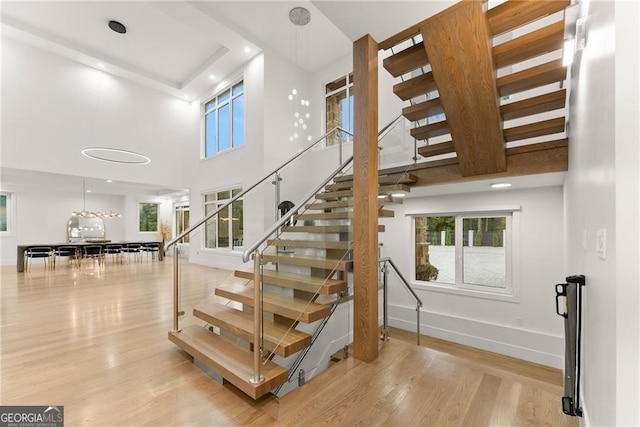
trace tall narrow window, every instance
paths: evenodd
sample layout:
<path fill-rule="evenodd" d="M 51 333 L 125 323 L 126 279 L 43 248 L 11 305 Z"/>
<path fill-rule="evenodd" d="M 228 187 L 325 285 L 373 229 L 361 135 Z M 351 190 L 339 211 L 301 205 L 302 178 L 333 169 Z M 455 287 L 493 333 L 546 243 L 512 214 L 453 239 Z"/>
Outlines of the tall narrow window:
<path fill-rule="evenodd" d="M 139 232 L 158 232 L 158 211 L 159 205 L 156 203 L 139 203 Z"/>
<path fill-rule="evenodd" d="M 10 199 L 10 195 L 5 193 L 0 193 L 0 232 L 9 232 Z"/>
<path fill-rule="evenodd" d="M 242 250 L 244 242 L 243 229 L 243 201 L 240 199 L 232 203 L 207 222 L 205 228 L 205 248 L 219 248 L 235 250 Z M 204 197 L 205 209 L 205 215 L 208 215 L 224 206 L 229 200 L 241 192 L 241 188 L 237 188 L 230 190 L 224 190 L 213 193 L 206 194 Z"/>
<path fill-rule="evenodd" d="M 190 210 L 188 205 L 180 205 L 175 207 L 175 220 L 176 224 L 175 228 L 177 237 L 179 235 L 190 227 L 189 222 L 190 214 Z M 190 237 L 191 236 L 187 235 L 181 239 L 179 243 L 187 243 L 190 241 Z"/>
<path fill-rule="evenodd" d="M 238 147 L 244 144 L 244 85 L 242 80 L 217 95 L 204 104 L 204 125 L 205 157 L 210 157 L 220 152 L 231 148 Z"/>
<path fill-rule="evenodd" d="M 326 133 L 338 127 L 353 133 L 354 108 L 353 93 L 353 74 L 351 73 L 335 80 L 325 86 L 326 122 Z M 334 132 L 327 137 L 327 146 L 339 144 L 340 140 L 344 143 L 350 139 L 346 134 L 339 132 Z"/>

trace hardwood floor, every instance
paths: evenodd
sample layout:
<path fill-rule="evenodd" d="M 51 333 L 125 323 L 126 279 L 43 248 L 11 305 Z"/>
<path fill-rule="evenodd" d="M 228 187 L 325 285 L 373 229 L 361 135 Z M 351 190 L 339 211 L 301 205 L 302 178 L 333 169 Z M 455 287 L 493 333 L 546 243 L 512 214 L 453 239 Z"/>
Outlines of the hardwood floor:
<path fill-rule="evenodd" d="M 271 396 L 254 402 L 229 384 L 221 385 L 193 365 L 185 354 L 167 340 L 167 332 L 171 327 L 171 263 L 166 261 L 123 265 L 108 265 L 101 271 L 91 264 L 78 269 L 64 263 L 54 272 L 44 270 L 41 265 L 33 265 L 31 273 L 18 273 L 10 266 L 0 268 L 0 405 L 64 405 L 66 426 L 216 425 L 577 425 L 576 419 L 562 415 L 560 405 L 561 377 L 558 371 L 437 340 L 423 340 L 429 348 L 414 345 L 415 336 L 393 329 L 391 341 L 381 343 L 380 357 L 371 364 L 359 362 L 350 357 L 281 399 Z M 181 272 L 186 284 L 182 297 L 188 305 L 212 298 L 214 288 L 231 277 L 230 271 L 186 264 Z"/>

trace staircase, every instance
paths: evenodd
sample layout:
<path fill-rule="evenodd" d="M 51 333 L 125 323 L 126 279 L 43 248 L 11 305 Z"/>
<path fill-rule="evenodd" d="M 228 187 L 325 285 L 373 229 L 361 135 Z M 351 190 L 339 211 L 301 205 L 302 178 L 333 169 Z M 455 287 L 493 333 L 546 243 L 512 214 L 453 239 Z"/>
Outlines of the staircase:
<path fill-rule="evenodd" d="M 262 308 L 265 315 L 263 322 L 263 365 L 261 370 L 264 380 L 257 385 L 249 380 L 254 377 L 254 333 L 253 310 L 255 306 L 254 293 L 254 268 L 236 270 L 234 276 L 247 281 L 243 284 L 235 283 L 216 288 L 215 295 L 233 302 L 236 307 L 219 303 L 208 303 L 194 308 L 193 315 L 203 323 L 187 326 L 176 332 L 169 332 L 169 339 L 195 359 L 203 363 L 252 398 L 256 400 L 288 380 L 288 369 L 271 361 L 274 355 L 289 357 L 312 345 L 312 334 L 297 330 L 296 326 L 320 321 L 330 315 L 332 306 L 341 302 L 349 294 L 347 274 L 352 268 L 351 253 L 352 221 L 352 176 L 340 176 L 314 197 L 315 201 L 306 205 L 303 212 L 296 214 L 290 224 L 281 227 L 277 237 L 270 241 L 262 256 L 263 268 L 262 277 L 263 287 Z M 417 179 L 404 173 L 396 182 L 387 176 L 380 176 L 380 218 L 393 218 L 393 211 L 384 209 L 383 203 L 401 203 L 391 195 L 400 191 L 409 191 L 409 185 Z M 384 232 L 384 225 L 379 225 L 379 231 Z M 214 333 L 217 328 L 221 333 Z"/>
<path fill-rule="evenodd" d="M 410 135 L 426 142 L 417 152 L 427 160 L 448 158 L 430 166 L 447 166 L 462 178 L 494 174 L 511 175 L 566 170 L 567 139 L 565 133 L 567 90 L 562 86 L 568 72 L 561 59 L 564 40 L 564 24 L 563 10 L 570 5 L 569 1 L 510 0 L 487 11 L 483 10 L 484 1 L 463 1 L 379 43 L 380 50 L 389 50 L 393 54 L 384 60 L 383 66 L 393 76 L 402 80 L 392 89 L 399 98 L 411 104 L 402 109 L 404 117 L 415 123 Z M 431 182 L 421 179 L 421 185 L 433 183 L 434 177 L 430 175 Z M 455 175 L 446 170 L 449 181 Z"/>

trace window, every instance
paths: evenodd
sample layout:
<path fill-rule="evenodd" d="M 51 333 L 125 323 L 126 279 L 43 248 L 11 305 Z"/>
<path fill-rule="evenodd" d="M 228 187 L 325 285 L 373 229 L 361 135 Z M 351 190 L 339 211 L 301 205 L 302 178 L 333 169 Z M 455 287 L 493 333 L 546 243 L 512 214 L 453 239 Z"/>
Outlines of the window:
<path fill-rule="evenodd" d="M 10 198 L 10 194 L 6 193 L 0 193 L 0 233 L 8 233 L 10 230 L 10 210 L 11 206 L 10 203 L 11 199 Z"/>
<path fill-rule="evenodd" d="M 415 243 L 415 280 L 424 284 L 435 284 L 446 287 L 504 294 L 512 294 L 511 242 L 513 212 L 484 212 L 479 214 L 474 213 L 437 215 L 422 215 L 414 217 Z"/>
<path fill-rule="evenodd" d="M 236 250 L 243 250 L 243 203 L 242 199 L 238 199 L 207 222 L 205 229 L 205 247 L 211 249 L 216 248 Z M 242 191 L 241 187 L 230 190 L 225 190 L 207 194 L 204 196 L 205 210 L 205 215 L 208 215 L 226 204 L 231 199 Z"/>
<path fill-rule="evenodd" d="M 139 203 L 139 232 L 158 232 L 158 211 L 159 205 L 156 203 Z"/>
<path fill-rule="evenodd" d="M 244 141 L 244 88 L 243 81 L 240 82 L 225 90 L 207 102 L 204 107 L 205 157 L 209 157 L 225 150 L 243 145 Z"/>
<path fill-rule="evenodd" d="M 351 73 L 341 77 L 325 86 L 326 122 L 326 127 L 325 131 L 328 132 L 337 127 L 339 127 L 352 133 L 354 128 L 353 123 L 354 118 L 353 83 L 353 74 Z M 335 132 L 327 137 L 327 146 L 336 145 L 342 138 L 342 142 L 346 142 L 350 140 L 349 136 L 340 132 Z"/>
<path fill-rule="evenodd" d="M 180 235 L 183 232 L 189 228 L 189 224 L 190 210 L 188 205 L 180 205 L 175 207 L 175 224 L 176 236 Z M 181 239 L 179 243 L 188 243 L 190 240 L 190 235 L 187 235 Z"/>

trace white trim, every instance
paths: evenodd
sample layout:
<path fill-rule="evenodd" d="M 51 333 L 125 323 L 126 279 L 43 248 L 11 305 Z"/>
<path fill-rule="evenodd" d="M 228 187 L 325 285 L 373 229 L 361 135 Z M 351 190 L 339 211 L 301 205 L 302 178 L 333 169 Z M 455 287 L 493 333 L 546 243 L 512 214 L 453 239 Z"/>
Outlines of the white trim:
<path fill-rule="evenodd" d="M 7 238 L 16 236 L 17 205 L 17 197 L 15 192 L 2 190 L 0 191 L 0 195 L 4 195 L 7 196 L 7 231 L 0 231 L 0 237 Z"/>
<path fill-rule="evenodd" d="M 564 337 L 537 331 L 503 325 L 492 322 L 487 322 L 429 311 L 424 308 L 420 310 L 421 318 L 420 326 L 421 334 L 521 359 L 562 370 L 564 364 Z M 416 332 L 416 319 L 415 308 L 389 304 L 389 322 L 390 326 L 413 332 Z"/>

